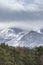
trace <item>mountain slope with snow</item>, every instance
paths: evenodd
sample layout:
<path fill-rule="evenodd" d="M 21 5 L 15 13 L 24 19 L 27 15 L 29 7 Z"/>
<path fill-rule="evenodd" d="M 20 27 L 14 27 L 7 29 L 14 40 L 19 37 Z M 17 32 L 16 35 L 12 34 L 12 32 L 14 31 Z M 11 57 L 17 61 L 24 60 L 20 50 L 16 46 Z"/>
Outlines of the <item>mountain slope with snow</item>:
<path fill-rule="evenodd" d="M 30 31 L 29 33 L 22 37 L 22 40 L 21 38 L 20 43 L 23 43 L 19 45 L 22 46 L 20 45 L 25 44 L 23 46 L 31 47 L 38 46 L 41 44 L 42 46 L 43 44 L 43 34 L 39 33 L 35 31 Z"/>
<path fill-rule="evenodd" d="M 11 46 L 15 46 L 16 48 L 16 46 L 25 47 L 23 46 L 28 47 L 33 47 L 43 45 L 43 34 L 33 30 L 28 31 L 17 28 L 14 27 L 10 28 L 0 29 L 0 43 L 6 42 L 5 43 Z"/>

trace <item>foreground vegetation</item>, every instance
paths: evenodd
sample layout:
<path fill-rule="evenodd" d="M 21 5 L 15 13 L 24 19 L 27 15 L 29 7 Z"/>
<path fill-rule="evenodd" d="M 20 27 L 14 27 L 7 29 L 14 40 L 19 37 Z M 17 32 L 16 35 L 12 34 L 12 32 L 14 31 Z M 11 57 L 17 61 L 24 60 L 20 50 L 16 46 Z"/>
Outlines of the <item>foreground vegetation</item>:
<path fill-rule="evenodd" d="M 26 47 L 22 48 L 18 47 L 17 48 L 11 47 L 7 45 L 6 46 L 4 42 L 3 44 L 0 44 L 0 65 L 43 65 L 43 47 L 42 46 L 34 48 L 35 49 L 24 48 Z"/>

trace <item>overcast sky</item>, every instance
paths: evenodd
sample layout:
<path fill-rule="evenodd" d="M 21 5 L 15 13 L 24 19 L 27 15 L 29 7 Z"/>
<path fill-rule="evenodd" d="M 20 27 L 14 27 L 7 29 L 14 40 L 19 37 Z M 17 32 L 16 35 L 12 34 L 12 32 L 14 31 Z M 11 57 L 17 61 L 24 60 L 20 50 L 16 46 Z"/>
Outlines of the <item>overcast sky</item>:
<path fill-rule="evenodd" d="M 0 27 L 3 26 L 1 27 L 5 26 L 6 23 L 6 27 L 7 26 L 12 25 L 10 26 L 15 26 L 23 28 L 23 27 L 26 28 L 38 28 L 43 27 L 43 0 L 0 0 Z M 10 25 L 8 25 L 8 24 L 9 24 Z M 22 25 L 21 26 L 21 24 L 22 24 Z"/>

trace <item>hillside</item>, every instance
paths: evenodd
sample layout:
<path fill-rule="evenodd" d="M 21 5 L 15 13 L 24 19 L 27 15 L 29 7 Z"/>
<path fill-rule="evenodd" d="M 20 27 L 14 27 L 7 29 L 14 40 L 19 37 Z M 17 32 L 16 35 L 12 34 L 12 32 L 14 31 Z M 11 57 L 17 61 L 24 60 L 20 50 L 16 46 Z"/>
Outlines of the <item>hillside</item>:
<path fill-rule="evenodd" d="M 43 65 L 43 47 L 42 46 L 38 47 L 32 49 L 23 47 L 19 48 L 21 47 L 15 47 L 17 48 L 13 47 L 10 46 L 6 45 L 5 44 L 5 43 L 1 44 L 0 45 L 0 65 Z"/>

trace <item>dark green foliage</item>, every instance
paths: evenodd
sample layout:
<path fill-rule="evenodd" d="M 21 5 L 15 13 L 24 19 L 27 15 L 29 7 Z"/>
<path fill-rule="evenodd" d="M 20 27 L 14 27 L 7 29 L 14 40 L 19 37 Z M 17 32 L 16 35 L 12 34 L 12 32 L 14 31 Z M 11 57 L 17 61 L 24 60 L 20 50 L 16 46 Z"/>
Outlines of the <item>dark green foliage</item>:
<path fill-rule="evenodd" d="M 43 65 L 43 47 L 42 46 L 34 48 L 35 49 L 24 48 L 26 47 L 22 48 L 18 47 L 17 48 L 11 47 L 7 45 L 6 46 L 4 42 L 3 44 L 0 44 L 0 65 Z"/>

